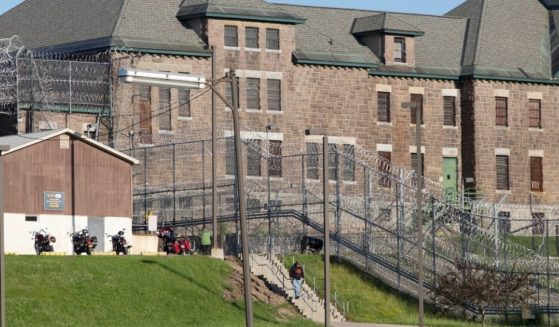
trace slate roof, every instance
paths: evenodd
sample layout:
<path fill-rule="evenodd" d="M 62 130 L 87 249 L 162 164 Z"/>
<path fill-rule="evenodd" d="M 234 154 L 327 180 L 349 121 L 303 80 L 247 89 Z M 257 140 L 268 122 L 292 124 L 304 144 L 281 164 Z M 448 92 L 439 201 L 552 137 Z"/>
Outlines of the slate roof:
<path fill-rule="evenodd" d="M 390 34 L 398 34 L 416 36 L 420 36 L 424 34 L 419 28 L 412 25 L 403 20 L 399 19 L 396 14 L 388 13 L 384 13 L 366 17 L 356 18 L 351 32 L 354 34 L 359 34 L 373 32 L 384 32 Z"/>
<path fill-rule="evenodd" d="M 0 38 L 18 34 L 25 45 L 31 48 L 54 48 L 64 51 L 81 51 L 93 49 L 123 48 L 154 52 L 210 56 L 206 44 L 188 24 L 187 19 L 201 16 L 247 20 L 275 21 L 282 23 L 295 24 L 296 38 L 295 62 L 345 66 L 368 67 L 381 73 L 391 71 L 403 74 L 447 74 L 451 76 L 467 75 L 550 80 L 559 70 L 559 50 L 551 51 L 559 48 L 559 38 L 556 30 L 559 25 L 559 0 L 469 0 L 442 16 L 380 12 L 376 11 L 275 4 L 260 0 L 48 0 L 27 0 L 0 17 Z M 359 34 L 389 30 L 407 32 L 416 38 L 416 67 L 383 67 L 379 59 L 359 38 Z"/>
<path fill-rule="evenodd" d="M 113 47 L 123 47 L 144 49 L 165 50 L 173 52 L 207 52 L 203 43 L 192 29 L 186 28 L 174 17 L 182 0 L 167 0 L 163 1 L 140 0 L 26 0 L 0 17 L 0 38 L 19 35 L 23 44 L 29 48 L 56 48 L 62 51 L 80 51 Z"/>
<path fill-rule="evenodd" d="M 303 23 L 304 19 L 285 11 L 274 5 L 260 0 L 245 0 L 241 1 L 237 0 L 184 0 L 177 14 L 178 18 L 185 19 L 202 16 L 207 17 L 223 18 L 221 17 L 231 18 L 235 17 L 246 20 L 270 21 L 274 22 L 293 23 Z"/>
<path fill-rule="evenodd" d="M 548 9 L 538 0 L 506 0 L 506 8 L 503 0 L 470 0 L 446 15 L 457 15 L 470 18 L 470 25 L 465 47 L 465 55 L 463 60 L 464 74 L 485 75 L 494 75 L 507 77 L 541 79 L 551 79 L 551 73 L 550 21 Z"/>
<path fill-rule="evenodd" d="M 352 56 L 355 63 L 366 63 L 379 65 L 380 61 L 367 46 L 361 43 L 357 37 L 352 34 L 354 20 L 380 16 L 388 14 L 391 21 L 400 22 L 398 26 L 413 26 L 416 30 L 425 32 L 423 36 L 416 37 L 416 65 L 426 71 L 431 67 L 437 67 L 441 69 L 459 69 L 461 64 L 463 46 L 467 25 L 467 19 L 462 18 L 379 12 L 360 10 L 288 5 L 278 5 L 282 8 L 308 20 L 304 24 L 296 26 L 296 58 L 305 54 L 305 58 L 330 56 L 332 58 L 342 57 L 346 58 Z"/>

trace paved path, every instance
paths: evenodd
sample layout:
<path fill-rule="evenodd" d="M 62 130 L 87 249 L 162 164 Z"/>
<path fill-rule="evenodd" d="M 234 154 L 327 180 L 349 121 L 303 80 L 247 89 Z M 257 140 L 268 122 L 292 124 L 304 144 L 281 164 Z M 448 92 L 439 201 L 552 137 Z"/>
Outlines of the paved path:
<path fill-rule="evenodd" d="M 365 323 L 361 323 L 341 322 L 333 322 L 330 324 L 334 327 L 412 327 L 414 326 L 395 325 L 383 324 Z"/>

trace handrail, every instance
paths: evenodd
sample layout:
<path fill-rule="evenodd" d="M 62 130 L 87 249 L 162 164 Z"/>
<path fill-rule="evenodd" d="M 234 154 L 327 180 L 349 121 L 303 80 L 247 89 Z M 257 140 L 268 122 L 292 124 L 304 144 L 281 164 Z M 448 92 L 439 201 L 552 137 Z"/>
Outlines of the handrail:
<path fill-rule="evenodd" d="M 271 263 L 271 267 L 268 263 L 258 263 L 256 259 L 254 258 L 254 254 L 250 254 L 251 264 L 252 265 L 260 267 L 268 267 L 281 282 L 281 286 L 283 290 L 287 290 L 286 281 L 291 281 L 291 278 L 285 275 L 284 271 L 272 260 L 267 261 Z M 303 289 L 302 290 L 303 296 L 300 297 L 305 305 L 314 313 L 317 311 L 317 306 L 316 302 L 312 296 Z"/>

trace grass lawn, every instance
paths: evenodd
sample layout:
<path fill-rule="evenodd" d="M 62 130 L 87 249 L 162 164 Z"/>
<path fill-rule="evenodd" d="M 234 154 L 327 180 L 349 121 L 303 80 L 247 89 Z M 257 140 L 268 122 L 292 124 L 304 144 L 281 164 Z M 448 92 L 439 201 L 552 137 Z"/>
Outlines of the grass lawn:
<path fill-rule="evenodd" d="M 331 260 L 331 294 L 335 290 L 345 299 L 350 301 L 349 313 L 347 315 L 348 320 L 356 322 L 368 322 L 394 324 L 417 325 L 417 300 L 397 292 L 382 283 L 371 278 L 349 265 Z M 286 257 L 286 266 L 291 265 L 293 259 L 297 260 L 306 267 L 307 272 L 311 272 L 317 278 L 317 284 L 323 283 L 323 263 L 322 256 L 314 255 L 297 255 Z M 481 326 L 481 323 L 474 323 L 452 319 L 433 313 L 430 307 L 426 305 L 425 322 L 427 326 L 454 327 L 464 327 Z M 501 324 L 488 324 L 488 326 L 504 326 Z M 323 293 L 321 288 L 320 293 Z"/>
<path fill-rule="evenodd" d="M 244 301 L 230 302 L 224 299 L 224 292 L 230 287 L 226 281 L 233 271 L 226 262 L 199 256 L 181 257 L 156 257 L 134 256 L 105 257 L 99 256 L 70 256 L 66 257 L 46 256 L 7 256 L 5 260 L 7 289 L 7 326 L 35 326 L 44 324 L 51 326 L 245 326 Z M 318 326 L 300 316 L 292 316 L 293 310 L 286 304 L 273 307 L 256 301 L 253 306 L 255 326 Z"/>

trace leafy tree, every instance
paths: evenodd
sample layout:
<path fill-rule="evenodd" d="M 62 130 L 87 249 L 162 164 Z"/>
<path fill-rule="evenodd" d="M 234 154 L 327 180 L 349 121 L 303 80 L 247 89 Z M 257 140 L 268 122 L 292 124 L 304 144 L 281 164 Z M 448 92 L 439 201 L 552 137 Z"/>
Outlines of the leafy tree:
<path fill-rule="evenodd" d="M 530 299 L 534 294 L 533 288 L 531 287 L 532 281 L 528 273 L 516 272 L 514 265 L 510 271 L 500 271 L 493 266 L 465 261 L 457 261 L 454 269 L 442 276 L 438 277 L 436 287 L 434 292 L 439 302 L 451 307 L 462 308 L 470 307 L 481 313 L 482 325 L 485 326 L 485 320 L 486 310 L 491 306 L 500 308 L 504 310 L 518 306 Z"/>

